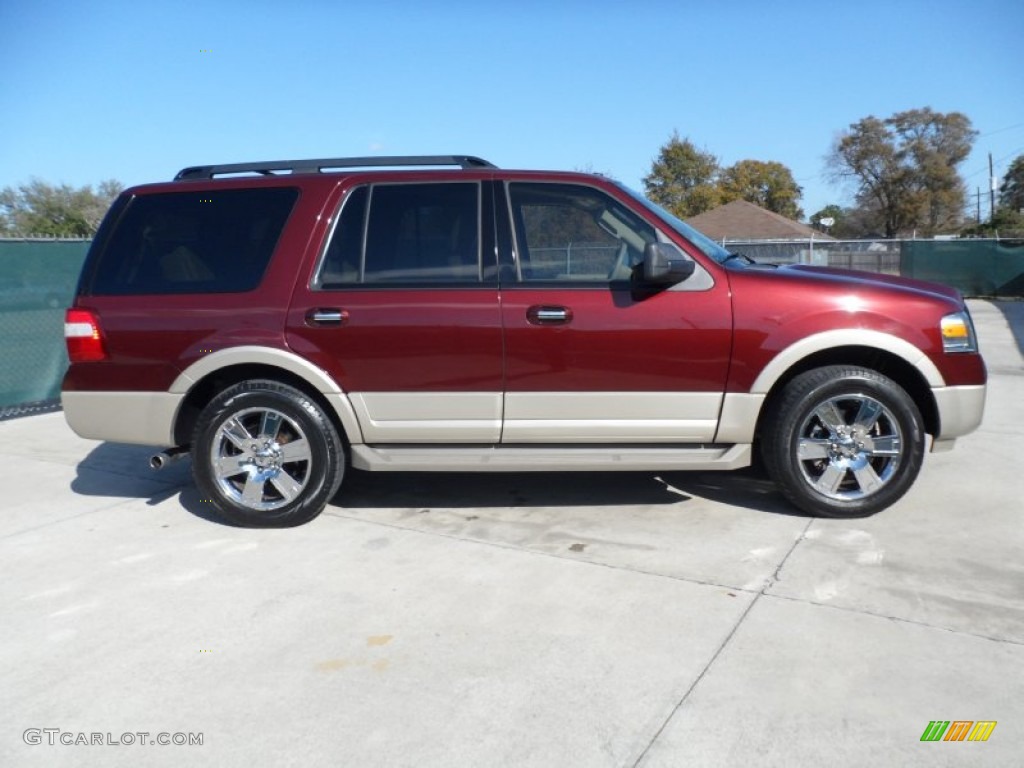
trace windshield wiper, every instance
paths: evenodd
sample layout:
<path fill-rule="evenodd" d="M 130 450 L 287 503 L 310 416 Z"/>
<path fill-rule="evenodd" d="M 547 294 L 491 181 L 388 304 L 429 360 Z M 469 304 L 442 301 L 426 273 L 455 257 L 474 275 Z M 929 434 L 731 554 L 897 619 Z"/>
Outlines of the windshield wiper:
<path fill-rule="evenodd" d="M 747 255 L 733 252 L 728 254 L 720 263 L 724 265 L 728 262 L 734 259 L 743 259 L 746 263 L 751 264 L 756 264 L 755 260 L 748 256 Z"/>

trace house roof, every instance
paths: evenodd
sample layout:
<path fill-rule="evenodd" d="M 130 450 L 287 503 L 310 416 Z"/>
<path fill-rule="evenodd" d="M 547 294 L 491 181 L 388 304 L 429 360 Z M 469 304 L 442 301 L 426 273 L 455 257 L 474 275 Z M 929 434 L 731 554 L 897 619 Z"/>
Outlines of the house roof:
<path fill-rule="evenodd" d="M 708 236 L 716 240 L 808 240 L 813 236 L 813 240 L 833 240 L 835 239 L 807 226 L 743 200 L 736 200 L 690 218 L 686 222 Z"/>

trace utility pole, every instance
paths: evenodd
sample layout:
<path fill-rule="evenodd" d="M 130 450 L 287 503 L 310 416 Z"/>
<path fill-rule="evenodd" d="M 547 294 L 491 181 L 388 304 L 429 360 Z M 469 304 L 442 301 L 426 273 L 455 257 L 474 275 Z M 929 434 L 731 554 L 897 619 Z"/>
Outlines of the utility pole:
<path fill-rule="evenodd" d="M 992 155 L 990 151 L 988 154 L 990 177 L 990 222 L 994 217 L 995 205 L 996 179 L 994 175 Z"/>
<path fill-rule="evenodd" d="M 976 202 L 977 206 L 976 211 L 976 224 L 980 225 L 981 207 L 981 194 L 980 187 L 977 187 L 977 195 Z"/>

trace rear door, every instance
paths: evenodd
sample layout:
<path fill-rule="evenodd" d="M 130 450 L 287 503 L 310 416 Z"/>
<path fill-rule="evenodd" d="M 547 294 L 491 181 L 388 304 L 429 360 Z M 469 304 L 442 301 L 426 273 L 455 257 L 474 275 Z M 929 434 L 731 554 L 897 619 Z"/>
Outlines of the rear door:
<path fill-rule="evenodd" d="M 454 179 L 450 181 L 359 184 L 348 190 L 311 283 L 298 287 L 289 316 L 288 337 L 290 346 L 332 374 L 348 394 L 368 443 L 493 443 L 499 441 L 502 410 L 502 344 L 492 227 L 480 223 L 494 218 L 483 181 Z"/>
<path fill-rule="evenodd" d="M 721 407 L 730 353 L 731 324 L 729 291 L 699 265 L 693 277 L 664 291 L 637 291 L 631 281 L 632 272 L 642 260 L 645 244 L 664 237 L 624 201 L 597 186 L 514 180 L 497 187 L 504 258 L 502 276 L 502 315 L 505 332 L 506 386 L 503 443 L 691 443 L 710 442 L 714 437 Z"/>

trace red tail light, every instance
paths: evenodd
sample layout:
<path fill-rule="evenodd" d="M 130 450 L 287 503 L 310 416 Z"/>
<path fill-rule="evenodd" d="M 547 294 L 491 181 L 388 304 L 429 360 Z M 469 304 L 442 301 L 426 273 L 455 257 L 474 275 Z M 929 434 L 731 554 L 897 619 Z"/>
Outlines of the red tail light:
<path fill-rule="evenodd" d="M 99 361 L 107 359 L 107 354 L 102 337 L 98 316 L 90 310 L 74 309 L 67 309 L 65 319 L 64 332 L 69 360 L 73 363 Z"/>

